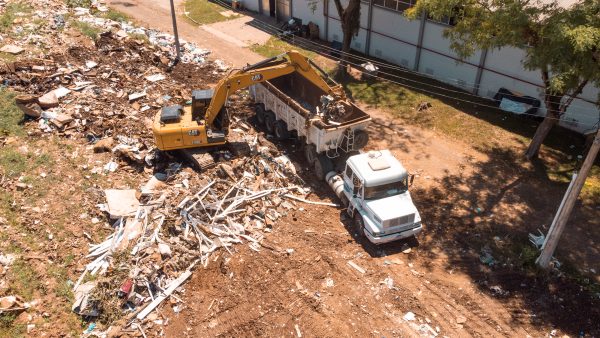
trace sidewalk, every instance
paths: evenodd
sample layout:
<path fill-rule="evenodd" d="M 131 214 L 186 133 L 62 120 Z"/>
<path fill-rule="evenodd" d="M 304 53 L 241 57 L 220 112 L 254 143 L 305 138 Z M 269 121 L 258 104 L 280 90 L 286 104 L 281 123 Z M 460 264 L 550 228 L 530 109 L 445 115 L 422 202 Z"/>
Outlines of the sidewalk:
<path fill-rule="evenodd" d="M 235 67 L 240 67 L 263 60 L 265 58 L 244 47 L 250 44 L 268 40 L 269 35 L 255 28 L 245 25 L 244 19 L 249 21 L 248 17 L 215 24 L 201 28 L 191 23 L 184 18 L 181 9 L 182 0 L 175 0 L 178 17 L 177 21 L 180 38 L 196 43 L 200 47 L 212 50 L 211 58 L 221 59 Z M 112 8 L 126 14 L 147 27 L 155 28 L 168 33 L 172 33 L 172 25 L 169 1 L 139 0 L 108 0 L 107 4 Z M 231 36 L 232 30 L 239 30 L 241 24 L 245 30 L 243 36 Z M 219 31 L 222 27 L 226 27 L 225 32 Z"/>

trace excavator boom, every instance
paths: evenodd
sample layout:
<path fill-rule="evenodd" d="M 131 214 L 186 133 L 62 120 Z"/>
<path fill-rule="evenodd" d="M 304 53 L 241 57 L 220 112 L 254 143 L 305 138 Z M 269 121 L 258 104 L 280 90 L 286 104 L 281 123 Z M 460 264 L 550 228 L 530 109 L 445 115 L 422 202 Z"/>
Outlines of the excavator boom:
<path fill-rule="evenodd" d="M 227 127 L 225 122 L 226 116 L 224 108 L 229 96 L 238 90 L 259 83 L 297 72 L 300 75 L 328 94 L 340 97 L 344 97 L 343 91 L 339 87 L 331 87 L 315 69 L 307 58 L 296 51 L 291 51 L 235 71 L 221 80 L 212 90 L 201 90 L 193 92 L 192 106 L 174 106 L 164 107 L 161 112 L 156 115 L 153 124 L 153 132 L 157 147 L 161 150 L 173 150 L 221 145 L 226 144 Z M 320 68 L 316 67 L 319 72 L 324 73 Z"/>

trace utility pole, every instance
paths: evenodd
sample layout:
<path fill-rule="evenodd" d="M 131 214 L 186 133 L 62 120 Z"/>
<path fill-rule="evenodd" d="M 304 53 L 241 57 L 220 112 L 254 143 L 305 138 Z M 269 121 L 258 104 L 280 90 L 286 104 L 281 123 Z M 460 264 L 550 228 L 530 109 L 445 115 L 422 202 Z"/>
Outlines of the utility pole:
<path fill-rule="evenodd" d="M 547 269 L 558 243 L 567 222 L 577 199 L 582 189 L 586 179 L 595 161 L 597 155 L 600 149 L 600 129 L 599 129 L 581 168 L 568 190 L 562 203 L 558 210 L 553 223 L 548 233 L 545 241 L 542 247 L 541 253 L 536 262 L 542 268 Z"/>
<path fill-rule="evenodd" d="M 180 49 L 180 45 L 178 35 L 177 25 L 176 18 L 176 14 L 175 9 L 174 0 L 170 0 L 171 13 L 172 17 L 173 29 L 175 41 L 176 52 L 176 56 L 175 63 L 178 63 L 180 60 L 180 53 L 181 53 Z"/>

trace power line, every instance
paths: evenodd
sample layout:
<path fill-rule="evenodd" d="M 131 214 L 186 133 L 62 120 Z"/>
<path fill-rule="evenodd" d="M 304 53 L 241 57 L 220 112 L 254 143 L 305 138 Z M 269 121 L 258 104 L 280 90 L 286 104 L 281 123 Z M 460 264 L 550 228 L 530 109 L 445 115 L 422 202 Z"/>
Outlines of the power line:
<path fill-rule="evenodd" d="M 315 50 L 310 46 L 297 42 L 295 43 L 303 48 L 304 48 L 327 58 L 345 62 L 356 67 L 359 72 L 365 74 L 405 87 L 410 88 L 418 92 L 423 92 L 428 93 L 434 96 L 439 96 L 448 98 L 467 103 L 473 104 L 478 106 L 499 109 L 499 107 L 471 101 L 431 91 L 401 83 L 376 75 L 370 74 L 363 71 L 361 65 L 334 56 L 329 54 L 324 54 L 324 52 Z M 484 98 L 464 91 L 454 90 L 415 80 L 402 77 L 398 75 L 391 74 L 381 71 L 377 72 L 391 77 L 400 79 L 443 90 L 450 92 L 458 93 L 461 95 L 473 96 L 480 100 L 487 100 Z M 284 32 L 283 30 L 260 20 L 256 19 L 257 22 L 277 32 Z M 229 5 L 218 0 L 213 0 L 216 2 L 227 8 L 232 8 Z M 539 115 L 523 113 L 519 113 L 519 115 L 525 115 L 537 117 L 543 117 Z M 288 43 L 290 43 L 279 36 L 273 35 L 272 36 L 281 41 Z M 563 119 L 551 117 L 546 117 L 546 118 L 560 121 Z M 341 52 L 336 49 L 325 47 L 338 53 Z M 548 111 L 561 112 L 556 110 L 546 109 Z M 301 38 L 300 39 L 308 41 L 315 45 L 314 42 Z M 424 76 L 421 74 L 416 72 L 420 76 Z"/>
<path fill-rule="evenodd" d="M 337 53 L 349 56 L 353 58 L 370 62 L 378 66 L 420 76 L 424 76 L 421 73 L 388 63 L 384 63 L 371 58 L 364 57 L 347 52 L 342 51 L 313 41 L 299 36 L 294 36 L 294 39 L 298 39 L 314 45 L 319 48 L 325 49 Z M 447 77 L 435 76 L 432 78 L 450 80 L 456 82 L 462 81 L 466 84 L 473 84 L 466 87 L 474 89 L 492 89 L 492 87 L 480 85 L 482 84 L 476 85 L 472 82 L 464 81 L 464 80 Z M 256 18 L 254 18 L 258 23 L 271 28 L 276 31 L 283 33 L 283 30 L 266 22 Z M 228 4 L 218 0 L 213 0 L 216 2 L 227 8 L 231 8 L 232 7 Z M 586 109 L 586 107 L 571 104 L 570 107 L 574 107 Z M 574 99 L 587 102 L 584 98 L 575 97 Z M 564 97 L 557 95 L 547 95 L 551 97 Z"/>

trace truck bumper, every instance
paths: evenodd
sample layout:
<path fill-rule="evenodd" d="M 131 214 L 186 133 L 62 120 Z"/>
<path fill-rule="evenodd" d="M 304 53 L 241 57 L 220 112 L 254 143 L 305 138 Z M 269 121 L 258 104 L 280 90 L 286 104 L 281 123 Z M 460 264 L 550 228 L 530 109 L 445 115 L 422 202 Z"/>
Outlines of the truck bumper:
<path fill-rule="evenodd" d="M 370 233 L 366 230 L 364 230 L 365 235 L 370 242 L 377 245 L 387 243 L 398 240 L 410 237 L 416 235 L 422 231 L 422 224 L 420 226 L 401 232 L 385 235 L 377 237 Z"/>

